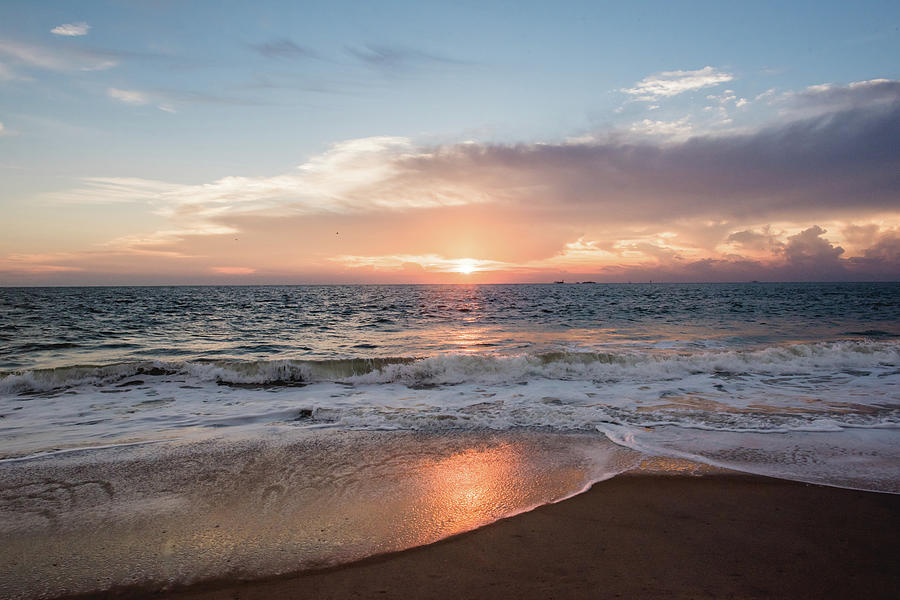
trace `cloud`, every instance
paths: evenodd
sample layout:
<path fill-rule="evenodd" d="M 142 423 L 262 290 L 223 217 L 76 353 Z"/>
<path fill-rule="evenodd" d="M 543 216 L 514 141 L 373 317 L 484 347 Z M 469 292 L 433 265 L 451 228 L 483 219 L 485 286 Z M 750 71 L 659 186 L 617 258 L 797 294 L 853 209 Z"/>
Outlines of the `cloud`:
<path fill-rule="evenodd" d="M 256 105 L 255 101 L 207 93 L 182 90 L 143 90 L 123 89 L 111 87 L 107 89 L 107 96 L 124 103 L 139 106 L 154 103 L 159 110 L 170 113 L 177 113 L 176 104 L 218 104 L 241 105 Z"/>
<path fill-rule="evenodd" d="M 347 47 L 347 52 L 366 65 L 384 72 L 396 74 L 422 64 L 467 65 L 471 63 L 445 56 L 428 52 L 418 49 L 403 46 L 380 44 L 368 44 L 360 48 L 354 47 Z"/>
<path fill-rule="evenodd" d="M 654 223 L 662 219 L 694 219 L 759 222 L 896 210 L 900 187 L 897 174 L 900 163 L 900 102 L 891 106 L 868 107 L 770 126 L 751 133 L 692 138 L 663 144 L 637 140 L 591 141 L 508 146 L 475 143 L 422 148 L 405 138 L 382 137 L 345 141 L 285 174 L 258 177 L 232 176 L 203 184 L 185 185 L 139 179 L 86 178 L 84 188 L 52 195 L 58 201 L 95 203 L 99 202 L 148 201 L 187 218 L 215 221 L 239 214 L 294 215 L 409 210 L 491 203 L 549 215 L 561 222 L 595 219 L 597 214 L 617 223 Z"/>
<path fill-rule="evenodd" d="M 201 256 L 218 256 L 216 263 L 203 265 L 203 273 L 219 265 L 257 265 L 248 261 L 247 249 L 257 248 L 260 265 L 286 248 L 303 255 L 282 257 L 284 265 L 309 264 L 314 255 L 324 273 L 336 263 L 352 269 L 400 270 L 413 266 L 435 273 L 458 270 L 461 258 L 484 262 L 479 268 L 546 278 L 549 270 L 596 274 L 598 280 L 661 279 L 693 280 L 890 278 L 900 270 L 897 263 L 900 185 L 900 95 L 895 102 L 880 102 L 788 121 L 779 120 L 756 130 L 662 140 L 635 134 L 516 145 L 470 143 L 422 146 L 402 137 L 365 138 L 338 143 L 287 173 L 255 176 L 237 175 L 189 185 L 134 178 L 86 178 L 79 188 L 46 197 L 58 203 L 130 202 L 144 205 L 171 224 L 155 234 L 123 237 L 110 243 L 111 250 L 194 261 Z"/>
<path fill-rule="evenodd" d="M 732 122 L 729 111 L 732 108 L 739 109 L 750 103 L 746 98 L 736 96 L 734 91 L 729 88 L 718 94 L 711 94 L 706 96 L 706 99 L 712 101 L 714 104 L 705 107 L 703 111 L 712 113 L 718 120 L 718 125 L 726 125 Z"/>
<path fill-rule="evenodd" d="M 0 62 L 0 81 L 10 81 L 18 79 L 21 79 L 15 72 L 4 63 Z"/>
<path fill-rule="evenodd" d="M 864 258 L 868 261 L 882 262 L 889 265 L 893 265 L 895 269 L 900 265 L 900 233 L 895 231 L 882 235 L 879 239 L 873 246 L 865 249 L 864 254 Z"/>
<path fill-rule="evenodd" d="M 895 104 L 900 96 L 900 81 L 884 79 L 875 79 L 871 80 L 854 82 L 846 85 L 824 84 L 811 86 L 799 92 L 788 92 L 782 95 L 779 102 L 788 115 L 803 115 L 807 116 L 866 107 Z"/>
<path fill-rule="evenodd" d="M 232 275 L 247 275 L 255 273 L 257 269 L 247 267 L 233 266 L 219 266 L 215 267 L 210 267 L 212 271 L 219 274 Z"/>
<path fill-rule="evenodd" d="M 308 47 L 299 45 L 290 39 L 286 38 L 280 38 L 268 42 L 250 45 L 251 48 L 261 55 L 269 58 L 286 59 L 293 59 L 314 58 L 318 56 L 315 51 Z"/>
<path fill-rule="evenodd" d="M 755 101 L 770 99 L 774 96 L 776 92 L 776 88 L 771 88 L 761 93 L 755 97 Z"/>
<path fill-rule="evenodd" d="M 711 66 L 696 70 L 682 70 L 662 72 L 646 77 L 631 88 L 624 88 L 620 90 L 638 101 L 657 101 L 663 98 L 675 96 L 687 92 L 714 86 L 734 79 L 733 75 L 719 70 Z"/>
<path fill-rule="evenodd" d="M 744 251 L 749 251 L 753 253 L 778 254 L 783 252 L 784 245 L 779 239 L 779 235 L 772 231 L 771 227 L 767 226 L 761 231 L 747 230 L 743 230 L 731 233 L 727 238 L 726 242 Z"/>
<path fill-rule="evenodd" d="M 11 40 L 0 40 L 0 55 L 4 55 L 28 67 L 56 71 L 94 71 L 105 70 L 116 66 L 119 62 L 119 53 L 79 48 L 58 49 L 46 46 L 23 43 Z"/>
<path fill-rule="evenodd" d="M 666 121 L 646 119 L 632 124 L 629 131 L 635 134 L 660 137 L 670 139 L 686 139 L 692 134 L 693 128 L 689 121 L 689 117 L 685 117 L 675 121 Z"/>
<path fill-rule="evenodd" d="M 61 36 L 82 36 L 86 35 L 91 27 L 90 25 L 84 22 L 79 22 L 77 23 L 71 23 L 59 25 L 51 30 L 51 33 Z"/>
<path fill-rule="evenodd" d="M 15 130 L 11 130 L 4 125 L 4 123 L 0 122 L 0 137 L 15 136 L 19 134 L 19 132 Z M 19 165 L 13 165 L 0 163 L 0 167 L 10 169 L 22 169 L 23 167 Z"/>
<path fill-rule="evenodd" d="M 566 219 L 584 219 L 599 214 L 621 223 L 657 222 L 661 219 L 702 217 L 711 220 L 757 220 L 802 217 L 810 219 L 817 215 L 896 210 L 900 187 L 897 175 L 900 162 L 900 103 L 891 106 L 858 109 L 770 126 L 753 132 L 691 138 L 679 143 L 658 144 L 641 141 L 621 141 L 503 146 L 472 144 L 441 148 L 425 156 L 407 159 L 418 180 L 464 178 L 489 197 L 531 208 L 546 207 Z"/>
<path fill-rule="evenodd" d="M 127 90 L 115 88 L 108 88 L 107 93 L 110 97 L 125 103 L 127 104 L 142 105 L 146 104 L 150 101 L 145 93 L 134 90 Z"/>
<path fill-rule="evenodd" d="M 516 265 L 498 261 L 467 258 L 450 258 L 436 254 L 417 255 L 403 254 L 389 255 L 363 256 L 359 255 L 340 255 L 328 259 L 351 268 L 376 268 L 382 270 L 397 270 L 408 269 L 412 266 L 429 271 L 442 273 L 459 272 L 464 268 L 470 272 L 506 269 L 515 269 Z"/>
<path fill-rule="evenodd" d="M 57 192 L 42 197 L 58 204 L 87 204 L 98 205 L 143 202 L 151 202 L 182 187 L 181 185 L 136 178 L 89 177 L 81 179 L 84 187 L 73 190 Z"/>
<path fill-rule="evenodd" d="M 844 252 L 842 247 L 834 245 L 822 237 L 827 231 L 816 225 L 790 237 L 783 250 L 786 260 L 790 263 L 797 265 L 812 265 L 824 263 L 835 263 Z"/>
<path fill-rule="evenodd" d="M 156 213 L 170 218 L 179 226 L 159 239 L 168 240 L 195 232 L 200 235 L 234 232 L 232 228 L 220 224 L 228 218 L 258 214 L 273 216 L 361 213 L 464 205 L 487 200 L 481 193 L 464 182 L 416 181 L 403 164 L 404 157 L 418 155 L 408 138 L 376 137 L 359 139 L 336 144 L 328 151 L 312 158 L 289 173 L 265 177 L 230 176 L 204 184 L 186 185 L 136 178 L 91 177 L 82 179 L 82 188 L 45 195 L 44 199 L 56 203 L 79 204 L 143 203 L 153 206 Z"/>
<path fill-rule="evenodd" d="M 39 274 L 82 271 L 83 267 L 67 264 L 58 264 L 70 261 L 78 255 L 68 253 L 14 253 L 0 258 L 0 273 Z"/>
<path fill-rule="evenodd" d="M 206 92 L 201 92 L 193 90 L 171 89 L 156 89 L 146 93 L 153 96 L 158 101 L 172 103 L 195 104 L 207 104 L 241 106 L 259 106 L 266 102 L 249 98 L 240 97 L 223 94 Z"/>

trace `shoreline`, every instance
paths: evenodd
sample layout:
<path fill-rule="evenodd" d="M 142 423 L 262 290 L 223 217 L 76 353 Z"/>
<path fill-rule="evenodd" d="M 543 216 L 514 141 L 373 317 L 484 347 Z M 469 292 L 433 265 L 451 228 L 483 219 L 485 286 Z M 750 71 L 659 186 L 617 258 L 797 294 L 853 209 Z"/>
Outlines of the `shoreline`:
<path fill-rule="evenodd" d="M 430 544 L 337 566 L 255 579 L 218 579 L 167 589 L 136 587 L 62 597 L 83 600 L 100 598 L 198 600 L 285 598 L 343 598 L 354 597 L 415 598 L 514 597 L 520 600 L 536 598 L 632 597 L 669 598 L 853 597 L 894 598 L 900 593 L 900 495 L 852 490 L 732 472 L 694 475 L 631 472 L 600 482 L 581 494 Z"/>

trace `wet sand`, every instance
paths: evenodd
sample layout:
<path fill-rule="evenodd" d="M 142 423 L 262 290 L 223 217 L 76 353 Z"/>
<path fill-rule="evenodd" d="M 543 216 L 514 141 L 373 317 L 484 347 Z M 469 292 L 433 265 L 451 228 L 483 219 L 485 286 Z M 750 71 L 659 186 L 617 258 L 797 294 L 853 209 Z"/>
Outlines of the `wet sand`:
<path fill-rule="evenodd" d="M 765 598 L 900 598 L 900 496 L 839 489 L 752 476 L 718 474 L 699 476 L 625 475 L 597 484 L 587 493 L 424 547 L 368 559 L 350 565 L 259 580 L 207 582 L 177 590 L 122 590 L 87 598 L 171 598 L 181 600 L 304 598 L 544 598 Z"/>

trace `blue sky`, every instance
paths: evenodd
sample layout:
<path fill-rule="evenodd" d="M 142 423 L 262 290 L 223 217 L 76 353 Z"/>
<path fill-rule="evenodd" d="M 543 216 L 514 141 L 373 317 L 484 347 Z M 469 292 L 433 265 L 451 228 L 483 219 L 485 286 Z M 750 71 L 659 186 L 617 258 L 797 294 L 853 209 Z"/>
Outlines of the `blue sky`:
<path fill-rule="evenodd" d="M 626 139 L 631 143 L 673 145 L 704 136 L 738 136 L 824 112 L 823 93 L 862 94 L 855 82 L 872 82 L 880 91 L 876 103 L 894 102 L 889 84 L 900 78 L 900 4 L 895 2 L 689 3 L 659 2 L 378 2 L 20 2 L 7 0 L 0 7 L 0 198 L 6 219 L 0 230 L 0 256 L 110 252 L 110 242 L 128 235 L 184 240 L 201 230 L 174 224 L 173 211 L 152 196 L 117 182 L 119 197 L 88 201 L 92 177 L 200 187 L 229 177 L 272 178 L 325 155 L 339 144 L 371 138 L 404 138 L 408 154 L 466 143 L 484 145 L 594 144 Z M 40 281 L 62 274 L 94 281 L 123 270 L 124 261 L 110 258 L 109 264 L 42 272 Z M 325 277 L 320 267 L 266 269 L 263 264 L 234 268 L 278 278 Z M 779 222 L 780 243 L 823 220 Z M 203 281 L 214 260 L 187 269 L 185 259 L 171 272 Z M 882 204 L 866 223 L 888 232 L 895 225 Z M 493 259 L 397 249 L 390 256 L 439 256 L 443 260 Z M 242 228 L 234 223 L 212 227 L 206 219 L 202 236 L 229 235 Z M 572 228 L 544 258 L 551 259 L 577 241 Z M 842 97 L 840 109 L 859 106 L 859 100 Z M 800 102 L 804 93 L 820 97 L 816 103 Z M 765 218 L 746 224 L 760 232 Z M 25 281 L 10 267 L 9 281 Z"/>

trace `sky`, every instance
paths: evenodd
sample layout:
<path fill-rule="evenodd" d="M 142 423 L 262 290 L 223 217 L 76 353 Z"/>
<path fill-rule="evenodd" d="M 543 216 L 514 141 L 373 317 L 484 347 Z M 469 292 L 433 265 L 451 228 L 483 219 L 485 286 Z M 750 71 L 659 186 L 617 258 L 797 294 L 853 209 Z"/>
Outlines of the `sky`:
<path fill-rule="evenodd" d="M 363 283 L 487 283 L 569 281 L 900 281 L 900 2 L 427 2 L 27 1 L 0 2 L 0 285 L 114 285 Z"/>

